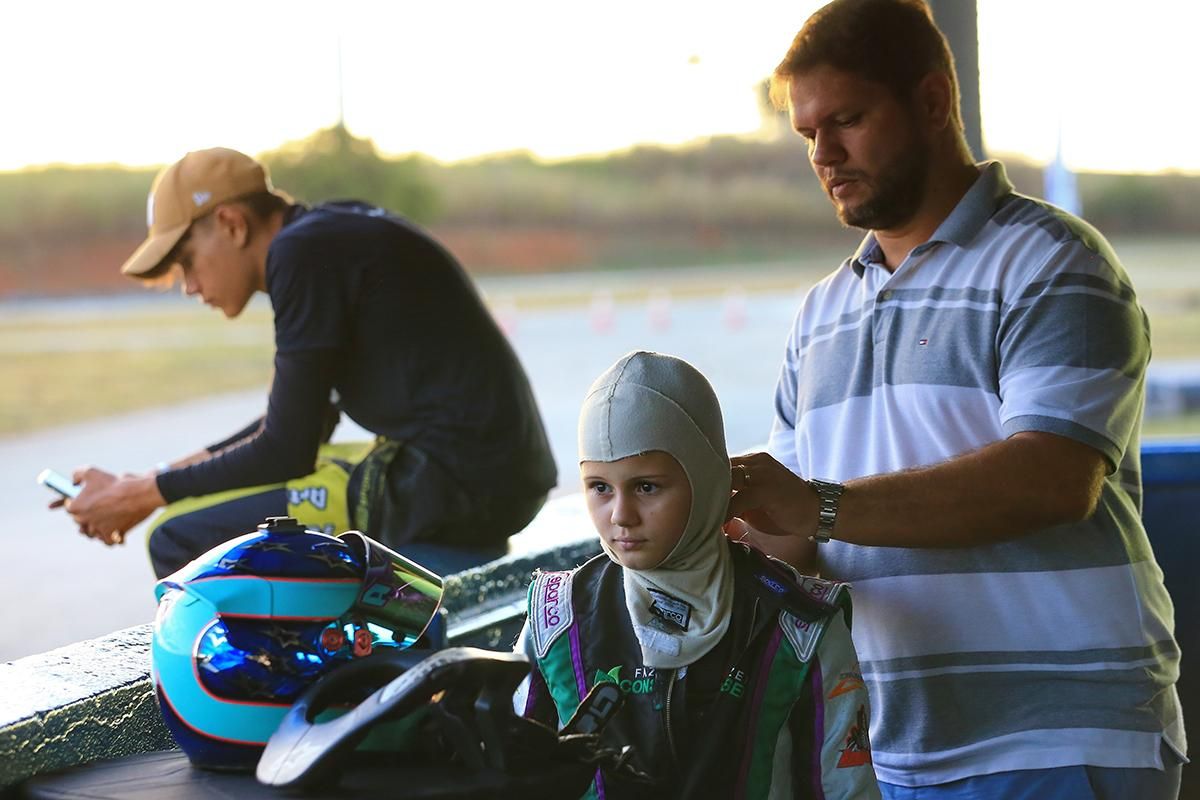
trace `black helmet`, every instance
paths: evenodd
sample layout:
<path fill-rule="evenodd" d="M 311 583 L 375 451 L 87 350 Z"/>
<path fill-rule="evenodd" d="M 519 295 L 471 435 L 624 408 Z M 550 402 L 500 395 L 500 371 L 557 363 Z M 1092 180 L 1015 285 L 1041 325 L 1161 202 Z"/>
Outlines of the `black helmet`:
<path fill-rule="evenodd" d="M 597 767 L 621 770 L 636 778 L 628 764 L 630 749 L 616 751 L 599 746 L 599 732 L 624 701 L 623 693 L 614 683 L 597 683 L 561 732 L 515 714 L 512 694 L 531 669 L 526 656 L 461 647 L 431 653 L 414 651 L 382 652 L 328 673 L 298 699 L 269 740 L 256 771 L 260 782 L 280 788 L 310 790 L 340 782 L 342 790 L 357 794 L 402 789 L 405 798 L 492 797 L 524 791 L 537 798 L 578 798 L 586 791 Z M 379 731 L 381 723 L 408 725 L 408 736 L 388 758 L 355 750 L 365 738 Z M 348 702 L 357 704 L 343 715 L 324 721 L 316 719 L 326 708 Z"/>

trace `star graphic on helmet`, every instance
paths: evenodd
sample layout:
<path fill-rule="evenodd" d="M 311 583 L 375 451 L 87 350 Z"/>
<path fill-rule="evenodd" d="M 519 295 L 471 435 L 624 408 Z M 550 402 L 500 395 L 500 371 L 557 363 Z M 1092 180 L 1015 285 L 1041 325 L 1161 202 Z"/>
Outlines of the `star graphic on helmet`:
<path fill-rule="evenodd" d="M 308 554 L 309 558 L 319 561 L 335 569 L 342 569 L 350 573 L 356 573 L 357 571 L 354 566 L 346 561 L 344 556 L 338 552 L 331 552 L 324 550 Z"/>
<path fill-rule="evenodd" d="M 285 648 L 291 646 L 298 646 L 301 642 L 301 637 L 296 631 L 277 625 L 273 625 L 263 633 L 264 635 L 271 639 L 280 647 Z"/>
<path fill-rule="evenodd" d="M 234 690 L 238 696 L 244 699 L 261 698 L 274 699 L 275 695 L 262 681 L 246 673 L 235 673 L 230 680 L 230 688 Z"/>
<path fill-rule="evenodd" d="M 292 548 L 288 543 L 278 541 L 274 542 L 265 539 L 247 546 L 247 550 L 254 550 L 265 553 L 268 552 L 291 552 Z"/>

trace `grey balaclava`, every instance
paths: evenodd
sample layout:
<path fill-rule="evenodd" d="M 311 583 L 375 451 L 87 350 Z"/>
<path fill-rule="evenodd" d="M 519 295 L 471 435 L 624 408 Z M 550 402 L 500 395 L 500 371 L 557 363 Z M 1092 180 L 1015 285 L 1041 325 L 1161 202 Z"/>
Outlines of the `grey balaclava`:
<path fill-rule="evenodd" d="M 646 570 L 623 569 L 627 608 L 647 666 L 675 668 L 694 662 L 715 647 L 728 627 L 733 593 L 732 562 L 722 529 L 730 493 L 730 473 L 721 412 L 716 395 L 706 378 L 687 362 L 669 355 L 639 351 L 624 356 L 593 383 L 582 407 L 578 436 L 580 461 L 609 462 L 655 450 L 668 453 L 682 466 L 692 487 L 692 506 L 685 531 L 671 553 L 656 567 Z M 691 607 L 686 631 L 665 623 L 650 609 L 657 603 L 675 607 L 679 600 Z M 614 561 L 619 561 L 602 541 L 603 548 Z"/>

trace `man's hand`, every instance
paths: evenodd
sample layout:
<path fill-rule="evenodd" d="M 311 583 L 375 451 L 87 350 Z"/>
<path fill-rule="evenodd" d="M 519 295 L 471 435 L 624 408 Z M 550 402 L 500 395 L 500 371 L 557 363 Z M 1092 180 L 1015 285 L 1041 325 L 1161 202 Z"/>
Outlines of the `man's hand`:
<path fill-rule="evenodd" d="M 1019 537 L 1035 531 L 1085 519 L 1095 510 L 1108 467 L 1104 454 L 1088 445 L 1050 432 L 1025 431 L 932 465 L 847 480 L 832 538 L 859 546 L 919 548 L 976 547 Z M 757 453 L 731 458 L 733 496 L 729 505 L 729 517 L 739 517 L 760 533 L 770 534 L 782 542 L 808 541 L 817 528 L 819 502 L 815 490 L 768 455 Z M 777 541 L 772 537 L 761 535 L 756 542 Z"/>
<path fill-rule="evenodd" d="M 142 521 L 165 502 L 158 490 L 154 474 L 117 476 L 95 467 L 87 467 L 74 470 L 73 482 L 84 486 L 77 498 L 66 501 L 65 506 L 78 525 L 81 533 L 109 545 L 122 544 L 128 531 Z"/>
<path fill-rule="evenodd" d="M 807 483 L 766 453 L 746 454 L 730 458 L 733 495 L 727 513 L 727 521 L 736 518 L 741 519 L 756 531 L 774 536 L 797 536 L 806 539 L 815 532 L 818 513 L 818 500 L 815 492 Z"/>

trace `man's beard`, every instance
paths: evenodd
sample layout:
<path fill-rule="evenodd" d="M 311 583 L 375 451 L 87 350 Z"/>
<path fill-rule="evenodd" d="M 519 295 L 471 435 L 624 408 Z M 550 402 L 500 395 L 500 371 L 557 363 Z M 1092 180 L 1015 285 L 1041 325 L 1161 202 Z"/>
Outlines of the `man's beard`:
<path fill-rule="evenodd" d="M 865 202 L 853 207 L 835 204 L 835 210 L 842 225 L 868 230 L 888 230 L 899 226 L 910 220 L 918 209 L 924 197 L 929 158 L 925 149 L 917 144 L 901 155 L 891 164 L 869 181 L 874 192 Z"/>

